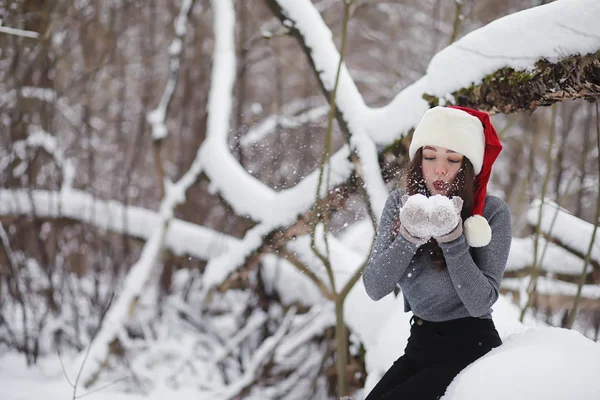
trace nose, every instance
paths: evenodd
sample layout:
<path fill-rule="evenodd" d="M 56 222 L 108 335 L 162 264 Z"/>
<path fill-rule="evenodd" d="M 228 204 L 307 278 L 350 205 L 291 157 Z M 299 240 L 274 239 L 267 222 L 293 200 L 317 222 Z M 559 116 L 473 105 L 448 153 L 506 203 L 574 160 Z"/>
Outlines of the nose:
<path fill-rule="evenodd" d="M 435 166 L 434 170 L 435 174 L 439 176 L 445 176 L 447 172 L 447 170 L 445 166 L 441 163 L 439 163 Z"/>

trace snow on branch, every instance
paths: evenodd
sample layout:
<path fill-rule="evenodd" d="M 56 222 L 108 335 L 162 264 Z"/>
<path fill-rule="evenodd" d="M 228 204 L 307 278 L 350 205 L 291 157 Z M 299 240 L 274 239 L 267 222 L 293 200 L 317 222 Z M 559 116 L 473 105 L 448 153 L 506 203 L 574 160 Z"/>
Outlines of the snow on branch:
<path fill-rule="evenodd" d="M 364 131 L 378 145 L 387 146 L 416 125 L 429 104 L 422 96 L 426 94 L 436 97 L 438 102 L 459 102 L 454 96 L 459 90 L 471 87 L 497 71 L 511 68 L 517 71 L 530 70 L 541 60 L 556 62 L 566 59 L 571 55 L 595 53 L 600 47 L 596 38 L 600 33 L 600 26 L 594 22 L 594 16 L 600 12 L 600 3 L 593 0 L 575 0 L 568 2 L 557 2 L 519 12 L 500 19 L 472 32 L 436 54 L 430 63 L 425 76 L 398 94 L 389 105 L 379 108 L 370 108 L 366 106 L 347 69 L 342 69 L 338 87 L 339 101 L 338 105 L 341 116 L 338 121 L 357 137 L 351 145 L 358 150 L 363 165 L 367 165 L 367 186 L 378 187 L 379 175 L 373 172 L 380 170 L 375 157 L 369 159 L 373 148 L 370 141 L 359 135 Z M 309 0 L 268 0 L 268 5 L 298 39 L 308 55 L 326 93 L 333 87 L 335 73 L 340 56 L 332 37 L 332 33 Z M 556 101 L 576 89 L 580 96 L 590 96 L 600 92 L 597 87 L 600 83 L 593 80 L 597 73 L 596 61 L 590 61 L 589 57 L 575 57 L 586 65 L 585 74 L 576 75 L 572 80 L 584 78 L 579 86 L 556 92 L 556 86 L 547 85 L 543 95 Z M 565 20 L 578 27 L 577 33 L 565 28 Z M 532 32 L 528 27 L 533 25 L 546 27 Z M 523 43 L 524 36 L 531 40 L 520 47 L 513 43 Z M 378 190 L 372 189 L 376 203 Z M 528 79 L 525 73 L 519 75 L 521 79 Z M 504 107 L 501 112 L 515 111 Z M 544 105 L 544 101 L 538 101 L 535 106 Z"/>
<path fill-rule="evenodd" d="M 599 98 L 598 57 L 600 29 L 596 16 L 600 13 L 600 3 L 595 0 L 571 0 L 554 2 L 525 10 L 506 16 L 468 34 L 436 54 L 429 63 L 425 76 L 398 94 L 391 103 L 379 109 L 372 110 L 369 132 L 376 142 L 386 146 L 416 125 L 423 113 L 429 106 L 423 95 L 433 104 L 456 103 L 484 109 L 490 112 L 513 112 L 533 108 L 576 96 Z"/>
<path fill-rule="evenodd" d="M 542 295 L 561 295 L 570 297 L 574 297 L 577 292 L 578 285 L 574 283 L 564 282 L 545 277 L 538 277 L 537 280 L 536 293 Z M 509 290 L 521 293 L 525 293 L 529 284 L 529 277 L 524 278 L 507 278 L 503 279 L 501 287 L 506 290 Z M 583 285 L 582 289 L 581 296 L 587 299 L 600 300 L 600 285 Z"/>
<path fill-rule="evenodd" d="M 580 276 L 582 272 L 585 263 L 584 259 L 566 250 L 562 247 L 541 237 L 539 239 L 539 246 L 540 252 L 537 263 L 542 270 L 552 274 L 560 274 L 572 276 Z M 513 238 L 506 268 L 507 272 L 515 272 L 523 271 L 533 266 L 534 260 L 534 237 L 530 236 L 523 238 Z"/>
<path fill-rule="evenodd" d="M 29 125 L 29 136 L 24 140 L 18 141 L 13 144 L 12 149 L 14 154 L 23 160 L 27 160 L 26 152 L 27 148 L 43 148 L 48 154 L 52 156 L 57 166 L 61 169 L 62 175 L 62 189 L 66 189 L 71 188 L 75 175 L 75 168 L 71 160 L 65 157 L 64 151 L 60 148 L 57 138 L 39 127 Z M 8 163 L 12 162 L 15 156 L 11 155 L 6 159 Z"/>
<path fill-rule="evenodd" d="M 87 354 L 83 353 L 80 362 L 82 366 L 81 373 L 81 379 L 86 387 L 95 384 L 109 356 L 112 343 L 120 338 L 126 324 L 145 288 L 148 283 L 153 272 L 159 262 L 160 254 L 166 242 L 166 236 L 172 222 L 175 206 L 185 200 L 185 194 L 189 188 L 196 180 L 201 170 L 200 163 L 200 150 L 189 169 L 179 181 L 175 183 L 166 182 L 165 193 L 160 205 L 158 216 L 149 227 L 150 238 L 144 245 L 140 258 L 129 271 L 126 277 L 121 290 L 114 303 L 107 312 L 101 323 L 100 329 L 87 350 Z M 87 362 L 86 368 L 82 367 Z"/>
<path fill-rule="evenodd" d="M 36 39 L 39 37 L 39 33 L 37 32 L 18 29 L 8 27 L 0 26 L 0 33 L 11 34 L 9 35 L 19 36 L 23 37 Z"/>
<path fill-rule="evenodd" d="M 59 97 L 54 89 L 31 86 L 23 86 L 20 91 L 20 95 L 24 98 L 37 99 L 41 101 L 52 103 L 55 102 L 56 109 L 63 115 L 72 126 L 79 127 L 84 123 L 82 115 L 81 105 L 75 105 L 75 109 L 70 105 L 66 97 Z M 92 128 L 99 131 L 105 128 L 105 122 L 98 117 L 92 116 L 89 123 Z M 3 100 L 6 102 L 13 101 L 16 97 L 16 90 L 11 90 Z"/>
<path fill-rule="evenodd" d="M 299 214 L 313 206 L 314 202 L 314 189 L 318 180 L 317 172 L 313 172 L 309 177 L 303 180 L 292 189 L 278 193 L 276 197 L 278 201 L 257 206 L 265 207 L 264 212 L 271 212 L 270 218 L 258 224 L 248 231 L 240 242 L 233 245 L 228 252 L 218 257 L 211 259 L 206 266 L 203 278 L 205 295 L 213 287 L 221 283 L 237 268 L 241 265 L 252 255 L 257 253 L 263 246 L 265 236 L 276 229 L 287 226 L 295 221 Z M 336 185 L 344 181 L 344 175 L 337 173 L 337 168 L 340 164 L 349 165 L 348 158 L 350 154 L 346 145 L 334 155 L 332 162 L 332 184 Z M 246 197 L 245 193 L 239 195 L 243 198 L 251 198 L 251 192 Z M 343 253 L 350 254 L 349 249 L 344 249 Z M 307 245 L 306 249 L 311 248 Z"/>
<path fill-rule="evenodd" d="M 40 190 L 28 190 L 24 189 L 12 190 L 0 189 L 0 216 L 14 215 L 35 215 L 39 218 L 57 219 L 66 218 L 89 224 L 103 230 L 135 237 L 145 241 L 150 238 L 151 227 L 155 225 L 159 218 L 155 211 L 129 205 L 125 207 L 122 203 L 115 201 L 105 201 L 94 197 L 86 192 L 70 189 L 59 192 Z M 178 219 L 173 219 L 170 224 L 165 241 L 165 246 L 177 255 L 188 254 L 203 260 L 209 260 L 227 252 L 231 247 L 237 243 L 238 239 L 202 226 Z"/>
<path fill-rule="evenodd" d="M 536 61 L 534 69 L 526 71 L 517 70 L 512 67 L 505 67 L 485 77 L 480 84 L 459 90 L 452 93 L 456 104 L 485 110 L 491 113 L 507 113 L 527 111 L 542 106 L 547 106 L 565 100 L 585 99 L 591 101 L 595 101 L 600 98 L 600 50 L 595 53 L 570 56 L 554 63 L 544 59 Z M 438 98 L 430 97 L 432 105 L 437 104 Z M 514 89 L 519 86 L 519 90 Z"/>
<path fill-rule="evenodd" d="M 212 259 L 207 264 L 203 278 L 205 291 L 221 282 L 251 254 L 261 246 L 265 236 L 276 228 L 288 226 L 296 221 L 297 217 L 313 206 L 318 178 L 318 171 L 314 171 L 291 189 L 277 193 L 249 174 L 231 154 L 228 143 L 229 117 L 231 111 L 233 87 L 236 75 L 235 64 L 235 46 L 234 35 L 235 21 L 233 9 L 229 1 L 220 1 L 213 4 L 215 37 L 215 50 L 214 61 L 211 77 L 211 90 L 209 94 L 209 113 L 207 137 L 201 149 L 203 169 L 211 180 L 211 189 L 215 192 L 219 192 L 238 214 L 249 216 L 259 223 L 254 228 L 247 232 L 243 240 L 227 253 L 220 257 Z M 352 171 L 352 165 L 348 160 L 350 153 L 348 147 L 344 146 L 332 158 L 331 184 L 336 185 L 346 181 Z"/>
<path fill-rule="evenodd" d="M 266 398 L 272 399 L 279 398 L 294 397 L 294 393 L 298 392 L 302 386 L 306 386 L 306 382 L 315 382 L 317 377 L 320 373 L 321 368 L 326 351 L 322 347 L 319 351 L 304 350 L 304 354 L 300 353 L 301 358 L 300 365 L 296 364 L 292 372 L 287 378 L 261 390 L 261 394 Z"/>
<path fill-rule="evenodd" d="M 286 129 L 293 129 L 312 122 L 316 122 L 327 115 L 329 110 L 329 105 L 323 105 L 317 107 L 311 108 L 297 115 L 292 116 L 282 115 L 271 115 L 259 124 L 253 127 L 241 138 L 240 143 L 245 148 L 254 144 L 274 132 L 276 127 L 280 127 Z"/>
<path fill-rule="evenodd" d="M 152 231 L 150 238 L 145 244 L 139 259 L 130 269 L 123 283 L 123 288 L 102 319 L 100 328 L 86 352 L 84 351 L 78 361 L 81 366 L 80 378 L 86 388 L 95 384 L 100 373 L 106 364 L 112 343 L 122 337 L 127 337 L 123 331 L 137 301 L 143 292 L 161 250 L 167 223 L 160 220 Z"/>
<path fill-rule="evenodd" d="M 21 88 L 21 95 L 25 98 L 35 98 L 43 101 L 50 102 L 55 101 L 57 96 L 56 92 L 54 89 L 38 87 L 29 86 L 25 86 Z"/>
<path fill-rule="evenodd" d="M 128 272 L 122 288 L 115 301 L 110 307 L 101 323 L 101 327 L 91 343 L 87 353 L 82 354 L 81 365 L 87 363 L 86 368 L 81 368 L 81 379 L 86 387 L 95 384 L 99 375 L 106 363 L 113 342 L 121 337 L 125 326 L 159 261 L 160 255 L 165 244 L 167 233 L 170 227 L 176 205 L 184 201 L 186 191 L 195 181 L 201 169 L 193 167 L 199 165 L 198 155 L 185 175 L 175 184 L 167 183 L 164 197 L 161 202 L 157 219 L 149 226 L 150 238 L 144 245 L 139 259 Z"/>
<path fill-rule="evenodd" d="M 247 232 L 241 242 L 232 245 L 228 252 L 221 255 L 210 260 L 206 266 L 203 276 L 203 295 L 206 295 L 214 287 L 222 282 L 239 266 L 243 264 L 246 259 L 254 251 L 262 245 L 264 237 L 274 228 L 266 224 L 258 224 Z"/>
<path fill-rule="evenodd" d="M 311 308 L 308 313 L 297 317 L 299 326 L 293 327 L 289 330 L 291 331 L 282 342 L 276 352 L 275 358 L 281 362 L 286 358 L 291 356 L 299 348 L 314 337 L 320 335 L 327 328 L 335 325 L 335 311 L 332 302 L 321 305 L 316 305 Z"/>
<path fill-rule="evenodd" d="M 558 62 L 565 59 L 565 71 L 569 63 L 580 62 L 580 68 L 575 70 L 576 74 L 558 82 L 563 88 L 548 81 L 542 93 L 544 97 L 528 104 L 535 107 L 547 104 L 546 100 L 559 101 L 566 97 L 580 96 L 589 98 L 600 96 L 600 84 L 597 80 L 598 72 L 598 55 L 588 55 L 599 51 L 600 25 L 596 23 L 595 17 L 600 11 L 600 3 L 594 0 L 574 0 L 567 2 L 556 2 L 522 11 L 497 20 L 467 35 L 435 55 L 429 65 L 425 76 L 398 94 L 389 105 L 379 108 L 370 108 L 366 106 L 346 68 L 342 70 L 338 90 L 340 101 L 339 106 L 342 121 L 354 135 L 363 129 L 376 144 L 387 146 L 416 125 L 429 104 L 423 97 L 427 94 L 436 98 L 436 102 L 462 102 L 455 96 L 462 90 L 484 81 L 488 75 L 509 69 L 529 72 L 519 73 L 517 82 L 512 78 L 511 92 L 516 86 L 521 90 L 522 80 L 529 80 L 531 71 L 540 62 Z M 339 55 L 331 34 L 318 12 L 308 0 L 267 0 L 268 5 L 292 31 L 306 51 L 326 91 L 332 87 Z M 491 111 L 512 112 L 518 109 L 504 106 L 499 110 L 502 100 L 493 96 L 485 99 L 493 103 L 496 99 L 500 105 L 471 104 Z M 370 141 L 359 138 L 353 144 L 353 148 L 364 149 L 359 155 L 368 157 Z M 369 166 L 370 178 L 378 179 L 373 172 L 372 160 L 361 161 Z M 529 26 L 540 26 L 544 28 L 532 31 Z M 577 33 L 567 27 L 577 28 Z M 487 92 L 478 93 L 486 97 Z M 572 61 L 567 60 L 573 55 Z"/>
<path fill-rule="evenodd" d="M 335 99 L 337 120 L 341 128 L 347 135 L 352 148 L 359 156 L 359 174 L 363 174 L 366 190 L 373 213 L 377 216 L 381 215 L 387 196 L 387 190 L 383 181 L 378 159 L 377 149 L 369 136 L 365 118 L 369 111 L 344 62 L 340 70 Z M 267 4 L 283 23 L 291 29 L 292 34 L 296 37 L 308 56 L 326 97 L 330 99 L 335 85 L 338 68 L 341 56 L 333 40 L 332 33 L 323 20 L 319 12 L 309 0 L 268 0 Z"/>
<path fill-rule="evenodd" d="M 195 0 L 183 0 L 179 14 L 174 22 L 175 36 L 169 47 L 169 54 L 170 58 L 168 79 L 158 105 L 155 109 L 148 114 L 147 119 L 152 127 L 152 134 L 153 140 L 158 140 L 163 139 L 169 134 L 165 123 L 167 110 L 173 96 L 179 75 L 180 63 L 183 45 L 183 40 L 187 31 L 188 20 L 191 11 L 195 3 Z"/>
<path fill-rule="evenodd" d="M 238 348 L 241 343 L 259 330 L 263 328 L 268 319 L 267 315 L 260 309 L 256 309 L 248 319 L 246 325 L 218 350 L 211 358 L 208 370 L 217 370 L 217 364 L 223 361 L 228 354 L 235 351 L 234 349 Z"/>
<path fill-rule="evenodd" d="M 325 23 L 316 7 L 308 0 L 268 0 L 267 4 L 280 19 L 284 25 L 290 28 L 310 56 L 310 60 L 324 90 L 328 94 L 333 90 L 335 83 L 340 54 L 333 40 L 332 33 Z M 345 64 L 343 64 L 340 73 L 338 88 L 338 98 L 335 102 L 344 115 L 345 120 L 349 123 L 353 121 L 360 122 L 361 116 L 367 108 L 363 98 L 353 80 Z"/>
<path fill-rule="evenodd" d="M 598 4 L 590 0 L 572 0 L 567 7 L 561 2 L 538 7 L 508 16 L 471 33 L 439 53 L 433 58 L 425 76 L 398 94 L 390 104 L 384 107 L 373 109 L 366 106 L 345 66 L 342 67 L 338 89 L 338 122 L 351 133 L 351 147 L 359 153 L 361 173 L 364 177 L 374 213 L 378 216 L 387 196 L 378 162 L 376 145 L 386 146 L 414 127 L 429 106 L 423 95 L 429 93 L 444 95 L 484 79 L 487 74 L 509 65 L 522 68 L 533 65 L 541 58 L 588 51 L 599 43 L 579 38 L 580 34 L 571 34 L 556 24 L 542 21 L 555 21 L 565 13 L 587 32 L 597 32 L 599 24 L 590 24 L 589 12 L 571 12 L 571 6 L 580 11 L 587 7 L 598 8 Z M 267 232 L 272 228 L 288 225 L 314 204 L 313 194 L 317 179 L 316 171 L 290 190 L 277 193 L 248 174 L 233 157 L 228 149 L 226 129 L 211 129 L 203 150 L 212 156 L 203 157 L 203 166 L 210 178 L 213 190 L 220 193 L 239 215 L 246 215 L 265 226 L 259 227 L 241 243 L 236 255 L 230 254 L 227 260 L 212 260 L 207 269 L 208 275 L 214 277 L 213 270 L 223 277 L 237 267 L 236 263 L 241 261 L 255 249 L 258 232 Z M 297 38 L 306 51 L 326 93 L 333 88 L 335 75 L 340 57 L 330 31 L 310 1 L 306 0 L 268 0 L 268 5 Z M 221 82 L 219 96 L 229 96 L 235 78 L 234 63 L 233 18 L 226 22 L 216 20 L 216 29 L 221 32 L 228 29 L 218 47 L 220 52 L 214 64 L 224 66 L 215 70 L 213 80 Z M 515 25 L 515 21 L 530 21 L 540 23 L 558 34 L 551 35 L 551 43 L 545 34 L 529 44 L 526 49 L 511 50 L 510 46 L 499 40 L 491 40 L 502 34 L 515 39 L 520 35 L 525 35 L 526 24 Z M 349 177 L 353 167 L 342 154 L 350 152 L 351 148 L 344 148 L 332 157 L 333 173 L 332 186 L 341 183 Z M 469 62 L 474 68 L 465 70 L 465 48 L 472 48 L 479 43 L 486 43 L 487 51 L 507 57 L 479 59 L 473 55 Z M 225 105 L 215 111 L 230 109 L 230 98 L 215 103 Z M 517 52 L 523 52 L 527 59 L 519 58 Z"/>
<path fill-rule="evenodd" d="M 518 85 L 520 91 L 532 89 L 523 84 L 540 74 L 544 75 L 549 63 L 554 64 L 573 56 L 582 56 L 595 53 L 600 49 L 600 27 L 597 23 L 597 16 L 600 12 L 600 3 L 594 0 L 573 0 L 571 1 L 559 1 L 521 11 L 496 20 L 485 26 L 466 35 L 454 44 L 439 52 L 430 62 L 427 72 L 431 89 L 428 93 L 437 96 L 443 97 L 460 89 L 485 82 L 485 78 L 499 70 L 510 69 L 522 72 L 516 81 L 510 82 L 513 86 Z M 581 84 L 585 84 L 584 76 L 577 77 L 578 70 L 587 63 L 585 58 L 581 57 L 582 65 L 564 75 L 567 79 L 572 72 L 575 79 L 581 79 Z M 493 97 L 487 100 L 501 112 L 512 112 L 501 108 L 502 104 L 493 104 L 496 99 Z M 546 85 L 550 92 L 560 88 Z M 561 80 L 563 76 L 547 76 Z M 489 93 L 480 93 L 482 100 Z M 536 26 L 535 31 L 529 28 Z M 566 82 L 556 82 L 562 84 Z"/>
<path fill-rule="evenodd" d="M 264 231 L 293 223 L 299 215 L 312 207 L 318 179 L 318 171 L 314 171 L 293 188 L 280 192 L 276 192 L 248 173 L 231 154 L 228 141 L 229 127 L 229 117 L 231 113 L 233 88 L 236 76 L 236 57 L 234 36 L 235 26 L 235 16 L 229 0 L 215 3 L 213 7 L 214 16 L 215 44 L 214 62 L 211 73 L 211 87 L 209 95 L 207 137 L 201 148 L 203 170 L 211 180 L 210 189 L 215 193 L 219 193 L 238 215 L 247 216 L 260 223 L 265 224 Z M 332 186 L 346 181 L 352 170 L 352 165 L 348 160 L 349 152 L 347 147 L 343 147 L 332 158 Z"/>
<path fill-rule="evenodd" d="M 400 92 L 389 106 L 378 108 L 370 108 L 366 105 L 346 67 L 343 65 L 338 86 L 338 121 L 343 129 L 349 130 L 353 133 L 362 129 L 378 144 L 386 145 L 391 143 L 402 134 L 407 132 L 416 125 L 423 113 L 428 107 L 427 102 L 421 98 L 427 85 L 420 81 Z M 307 54 L 327 97 L 333 85 L 340 55 L 332 37 L 332 33 L 323 20 L 319 13 L 308 0 L 267 0 L 267 4 L 280 19 L 284 25 L 290 26 L 292 34 L 296 37 Z"/>
<path fill-rule="evenodd" d="M 527 221 L 530 226 L 536 226 L 541 206 L 542 208 L 542 213 L 540 230 L 545 237 L 553 241 L 563 248 L 581 259 L 585 258 L 590 242 L 594 228 L 594 225 L 578 218 L 551 201 L 545 200 L 543 206 L 541 200 L 537 200 L 532 203 L 527 212 Z M 591 254 L 591 261 L 596 269 L 600 263 L 600 239 L 596 239 Z M 556 218 L 553 226 L 553 221 L 556 216 Z"/>
<path fill-rule="evenodd" d="M 285 315 L 281 325 L 273 335 L 265 339 L 257 350 L 253 354 L 249 364 L 243 374 L 238 380 L 233 382 L 226 387 L 217 389 L 216 393 L 212 393 L 207 399 L 211 399 L 228 400 L 236 397 L 246 388 L 251 385 L 254 380 L 262 372 L 262 368 L 268 360 L 272 358 L 276 348 L 281 342 L 285 336 L 292 321 L 296 313 L 296 308 L 292 306 Z M 224 1 L 222 0 L 214 0 L 217 1 Z"/>
<path fill-rule="evenodd" d="M 0 222 L 0 244 L 6 256 L 7 263 L 13 279 L 15 280 L 15 286 L 19 293 L 24 293 L 20 287 L 21 283 L 18 274 L 18 270 L 19 266 L 24 265 L 26 261 L 23 252 L 15 252 L 12 250 L 8 234 L 5 229 L 1 220 Z"/>
<path fill-rule="evenodd" d="M 212 0 L 212 7 L 214 20 L 215 40 L 214 62 L 211 77 L 211 87 L 209 95 L 209 112 L 207 128 L 207 139 L 197 151 L 196 156 L 187 172 L 175 184 L 166 180 L 164 195 L 160 205 L 158 220 L 150 227 L 151 237 L 144 245 L 140 259 L 129 271 L 121 291 L 114 305 L 109 309 L 98 333 L 88 351 L 87 363 L 92 363 L 91 367 L 83 368 L 81 377 L 86 387 L 95 383 L 107 360 L 112 342 L 119 338 L 119 334 L 133 310 L 158 261 L 161 251 L 165 244 L 166 235 L 173 217 L 175 206 L 184 201 L 189 187 L 195 183 L 202 170 L 203 160 L 216 156 L 208 150 L 210 145 L 223 146 L 222 138 L 226 141 L 231 111 L 233 84 L 235 76 L 235 54 L 233 45 L 235 13 L 231 0 Z M 182 14 L 189 12 L 190 2 L 186 0 L 182 5 Z M 177 35 L 182 35 L 184 31 L 179 20 L 176 24 Z"/>

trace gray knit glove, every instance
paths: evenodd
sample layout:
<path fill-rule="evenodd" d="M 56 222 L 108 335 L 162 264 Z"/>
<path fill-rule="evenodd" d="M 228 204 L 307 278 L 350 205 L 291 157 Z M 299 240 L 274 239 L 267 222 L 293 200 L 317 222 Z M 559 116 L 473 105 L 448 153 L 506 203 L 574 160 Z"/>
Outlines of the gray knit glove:
<path fill-rule="evenodd" d="M 427 197 L 420 194 L 409 196 L 405 194 L 402 198 L 402 206 L 400 212 L 400 228 L 399 233 L 407 240 L 420 246 L 427 242 L 431 237 L 429 225 L 429 219 L 427 203 Z"/>
<path fill-rule="evenodd" d="M 429 197 L 431 207 L 430 222 L 430 231 L 432 236 L 439 243 L 452 241 L 458 238 L 463 232 L 462 225 L 461 211 L 463 206 L 463 199 L 457 196 L 450 198 L 439 195 Z"/>

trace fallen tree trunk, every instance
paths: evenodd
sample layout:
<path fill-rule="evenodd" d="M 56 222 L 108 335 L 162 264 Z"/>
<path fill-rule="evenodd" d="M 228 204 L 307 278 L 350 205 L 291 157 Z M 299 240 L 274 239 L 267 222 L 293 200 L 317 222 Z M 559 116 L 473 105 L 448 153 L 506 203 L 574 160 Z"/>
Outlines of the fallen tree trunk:
<path fill-rule="evenodd" d="M 507 67 L 486 76 L 480 84 L 461 89 L 452 93 L 458 105 L 484 110 L 491 114 L 500 113 L 504 114 L 534 110 L 539 107 L 546 106 L 566 100 L 584 99 L 595 103 L 600 97 L 600 50 L 592 54 L 580 55 L 573 55 L 555 63 L 542 59 L 537 62 L 535 69 L 530 72 L 526 71 L 520 71 Z M 432 107 L 440 102 L 437 97 L 425 94 L 424 97 Z"/>

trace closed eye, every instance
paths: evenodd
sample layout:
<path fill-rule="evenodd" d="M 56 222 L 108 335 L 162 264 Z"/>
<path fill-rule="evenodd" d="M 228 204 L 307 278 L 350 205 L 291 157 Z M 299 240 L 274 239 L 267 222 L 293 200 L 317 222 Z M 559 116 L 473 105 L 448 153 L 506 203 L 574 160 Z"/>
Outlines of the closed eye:
<path fill-rule="evenodd" d="M 449 160 L 449 162 L 453 164 L 457 164 L 461 162 L 460 160 Z"/>

